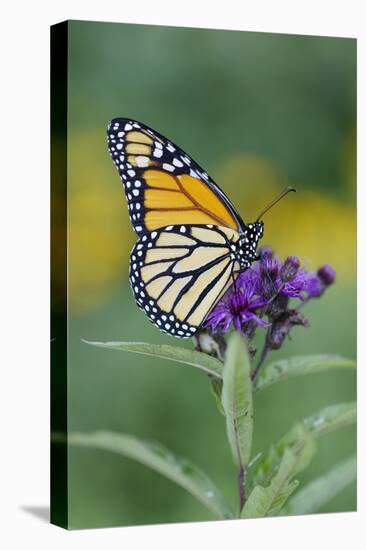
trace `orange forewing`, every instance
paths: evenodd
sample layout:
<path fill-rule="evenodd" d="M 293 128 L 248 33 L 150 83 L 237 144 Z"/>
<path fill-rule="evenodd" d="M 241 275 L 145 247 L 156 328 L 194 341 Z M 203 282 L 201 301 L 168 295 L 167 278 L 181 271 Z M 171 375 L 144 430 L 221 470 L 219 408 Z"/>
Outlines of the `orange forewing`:
<path fill-rule="evenodd" d="M 146 210 L 144 223 L 149 231 L 173 224 L 210 224 L 228 227 L 237 230 L 237 223 L 232 214 L 225 205 L 206 183 L 192 176 L 185 174 L 175 176 L 158 169 L 146 169 L 143 174 L 144 179 L 148 187 L 145 191 L 144 204 Z"/>

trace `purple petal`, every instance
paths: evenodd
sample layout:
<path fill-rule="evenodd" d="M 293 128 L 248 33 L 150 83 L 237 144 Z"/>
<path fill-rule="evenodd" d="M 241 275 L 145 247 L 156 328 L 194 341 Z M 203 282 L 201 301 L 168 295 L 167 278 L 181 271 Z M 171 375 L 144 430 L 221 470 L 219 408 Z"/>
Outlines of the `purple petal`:
<path fill-rule="evenodd" d="M 253 312 L 246 312 L 244 316 L 243 314 L 243 322 L 246 322 L 251 320 L 255 322 L 258 326 L 262 327 L 266 327 L 270 326 L 270 323 L 266 321 L 262 318 L 257 315 Z"/>

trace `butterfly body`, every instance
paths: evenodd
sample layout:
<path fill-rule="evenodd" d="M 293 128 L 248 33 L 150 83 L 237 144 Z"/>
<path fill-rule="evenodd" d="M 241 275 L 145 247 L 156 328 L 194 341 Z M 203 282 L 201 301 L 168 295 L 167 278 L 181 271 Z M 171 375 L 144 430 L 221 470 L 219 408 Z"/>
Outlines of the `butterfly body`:
<path fill-rule="evenodd" d="M 258 241 L 263 236 L 263 224 L 260 220 L 246 226 L 228 198 L 199 165 L 177 146 L 150 128 L 136 121 L 125 119 L 113 119 L 108 127 L 108 141 L 109 151 L 120 175 L 126 195 L 131 223 L 139 238 L 131 252 L 130 263 L 130 284 L 137 304 L 159 329 L 173 336 L 188 338 L 200 328 L 208 314 L 235 279 L 237 273 L 248 268 L 257 257 L 256 252 Z"/>

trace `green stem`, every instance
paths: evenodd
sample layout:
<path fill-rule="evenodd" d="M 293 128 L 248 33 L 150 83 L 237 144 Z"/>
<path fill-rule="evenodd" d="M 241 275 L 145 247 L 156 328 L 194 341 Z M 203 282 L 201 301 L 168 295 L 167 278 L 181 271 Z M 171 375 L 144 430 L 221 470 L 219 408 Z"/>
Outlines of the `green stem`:
<path fill-rule="evenodd" d="M 239 512 L 238 517 L 240 517 L 242 509 L 243 509 L 246 499 L 245 482 L 246 484 L 246 466 L 245 466 L 241 464 L 239 470 L 238 477 L 238 481 L 239 503 Z"/>
<path fill-rule="evenodd" d="M 266 340 L 263 348 L 257 365 L 252 373 L 251 377 L 253 385 L 254 387 L 258 376 L 260 369 L 264 362 L 267 356 L 269 349 L 267 345 L 267 344 Z"/>

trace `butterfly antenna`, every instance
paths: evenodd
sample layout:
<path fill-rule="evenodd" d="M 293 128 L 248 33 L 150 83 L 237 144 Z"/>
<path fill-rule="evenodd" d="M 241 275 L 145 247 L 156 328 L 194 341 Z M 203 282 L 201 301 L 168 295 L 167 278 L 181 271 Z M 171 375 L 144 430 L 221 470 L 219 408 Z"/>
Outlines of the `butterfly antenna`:
<path fill-rule="evenodd" d="M 257 218 L 256 222 L 258 222 L 263 215 L 269 210 L 285 196 L 289 193 L 292 192 L 296 192 L 296 189 L 292 187 L 288 187 L 285 189 L 272 201 L 261 211 Z"/>

